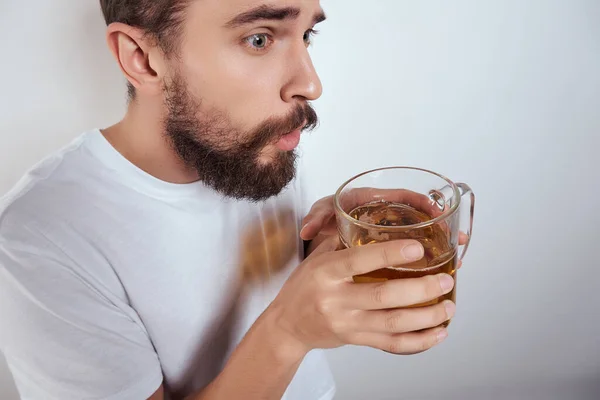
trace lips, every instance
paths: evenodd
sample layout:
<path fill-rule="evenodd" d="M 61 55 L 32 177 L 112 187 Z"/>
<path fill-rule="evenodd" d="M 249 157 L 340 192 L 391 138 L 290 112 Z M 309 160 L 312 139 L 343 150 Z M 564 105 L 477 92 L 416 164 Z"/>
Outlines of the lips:
<path fill-rule="evenodd" d="M 279 150 L 286 151 L 290 151 L 295 149 L 299 144 L 301 136 L 301 127 L 287 134 L 280 138 L 276 145 Z"/>
<path fill-rule="evenodd" d="M 299 145 L 302 131 L 306 125 L 306 120 L 301 126 L 280 138 L 276 145 L 279 150 L 286 151 L 291 151 L 295 149 Z"/>

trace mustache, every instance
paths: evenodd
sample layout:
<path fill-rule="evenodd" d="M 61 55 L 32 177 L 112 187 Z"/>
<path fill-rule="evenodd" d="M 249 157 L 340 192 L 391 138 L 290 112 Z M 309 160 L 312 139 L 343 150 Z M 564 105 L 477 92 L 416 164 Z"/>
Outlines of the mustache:
<path fill-rule="evenodd" d="M 257 150 L 295 130 L 301 128 L 303 132 L 309 132 L 313 130 L 317 127 L 319 122 L 317 114 L 313 107 L 308 103 L 298 104 L 286 117 L 272 117 L 262 123 L 256 128 L 251 136 L 253 139 L 243 147 L 249 150 Z"/>

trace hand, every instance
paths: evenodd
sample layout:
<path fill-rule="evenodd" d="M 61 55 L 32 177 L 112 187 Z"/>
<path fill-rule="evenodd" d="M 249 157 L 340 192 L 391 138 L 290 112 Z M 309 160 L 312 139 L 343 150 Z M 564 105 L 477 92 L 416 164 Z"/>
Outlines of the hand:
<path fill-rule="evenodd" d="M 337 234 L 334 206 L 334 196 L 330 195 L 321 199 L 314 203 L 309 212 L 304 218 L 302 222 L 302 228 L 300 232 L 300 236 L 302 240 L 309 241 L 315 239 L 317 235 L 322 234 L 328 236 Z"/>
<path fill-rule="evenodd" d="M 310 246 L 307 254 L 310 255 L 314 248 L 328 236 L 337 235 L 334 201 L 334 196 L 330 195 L 319 200 L 312 206 L 309 212 L 302 221 L 302 228 L 300 232 L 301 239 L 307 241 L 311 241 L 319 238 L 314 245 Z M 354 190 L 351 194 L 355 197 L 351 200 L 352 203 L 363 204 L 376 200 L 384 200 L 409 204 L 416 206 L 422 210 L 427 210 L 430 215 L 435 216 L 439 215 L 443 212 L 425 196 L 418 193 L 402 189 L 380 189 L 363 188 Z M 459 245 L 464 245 L 468 243 L 468 236 L 463 232 L 459 232 Z M 457 269 L 462 266 L 462 261 L 458 260 Z"/>
<path fill-rule="evenodd" d="M 438 326 L 453 316 L 455 307 L 450 300 L 431 306 L 416 308 L 400 308 L 431 301 L 451 291 L 454 284 L 453 278 L 446 274 L 432 275 L 420 278 L 391 280 L 379 283 L 353 283 L 352 276 L 395 265 L 410 263 L 423 257 L 424 251 L 420 243 L 413 240 L 392 241 L 336 251 L 340 243 L 337 236 L 332 236 L 324 242 L 295 270 L 267 310 L 275 318 L 277 327 L 307 352 L 315 348 L 333 348 L 348 344 L 372 347 L 396 354 L 415 354 L 431 348 L 446 337 L 447 330 Z"/>

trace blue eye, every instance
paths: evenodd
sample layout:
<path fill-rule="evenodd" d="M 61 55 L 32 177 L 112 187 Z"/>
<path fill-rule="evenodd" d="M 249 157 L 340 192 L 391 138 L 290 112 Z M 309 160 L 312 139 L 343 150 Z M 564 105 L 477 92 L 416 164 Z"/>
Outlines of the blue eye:
<path fill-rule="evenodd" d="M 261 50 L 265 48 L 269 45 L 269 41 L 270 39 L 268 35 L 266 34 L 256 34 L 251 36 L 246 39 L 249 45 L 253 48 L 258 49 L 256 50 Z"/>

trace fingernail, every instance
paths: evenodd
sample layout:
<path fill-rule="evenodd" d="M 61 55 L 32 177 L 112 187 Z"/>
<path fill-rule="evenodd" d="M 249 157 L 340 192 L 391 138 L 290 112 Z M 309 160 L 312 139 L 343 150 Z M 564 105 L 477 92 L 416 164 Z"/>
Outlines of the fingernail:
<path fill-rule="evenodd" d="M 408 260 L 420 260 L 424 255 L 424 250 L 421 244 L 411 244 L 403 248 L 402 253 L 404 257 Z"/>
<path fill-rule="evenodd" d="M 450 275 L 446 274 L 440 274 L 438 275 L 439 279 L 441 288 L 444 293 L 447 293 L 452 289 L 454 285 L 454 281 L 452 277 Z"/>
<path fill-rule="evenodd" d="M 446 338 L 447 338 L 448 334 L 447 330 L 446 329 L 442 329 L 442 330 L 438 332 L 437 337 L 437 339 L 438 343 L 442 341 Z"/>
<path fill-rule="evenodd" d="M 447 318 L 449 319 L 453 317 L 455 315 L 456 309 L 456 305 L 452 302 L 453 301 L 448 300 L 444 301 L 444 306 L 447 314 Z"/>

